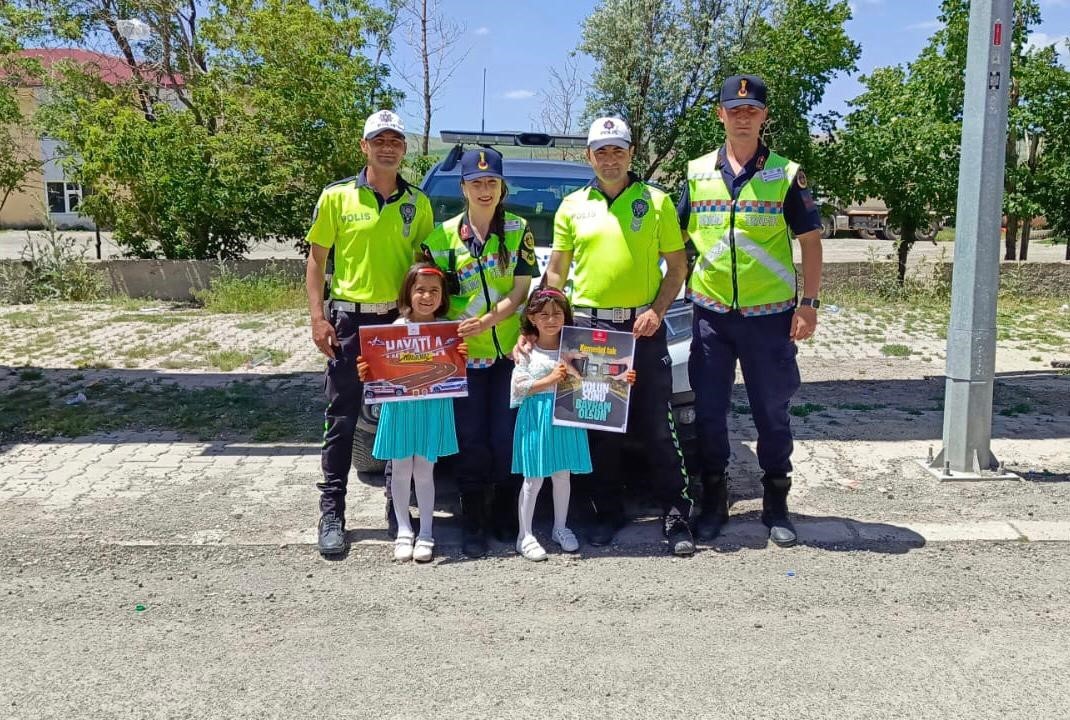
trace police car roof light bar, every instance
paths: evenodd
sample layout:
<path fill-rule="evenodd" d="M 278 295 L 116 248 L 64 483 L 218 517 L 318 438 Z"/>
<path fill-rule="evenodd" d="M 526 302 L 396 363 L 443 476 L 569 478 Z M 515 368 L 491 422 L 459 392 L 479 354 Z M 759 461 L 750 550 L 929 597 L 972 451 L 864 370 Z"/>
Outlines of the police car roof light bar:
<path fill-rule="evenodd" d="M 443 142 L 461 144 L 465 143 L 486 146 L 522 146 L 527 147 L 586 148 L 588 139 L 584 136 L 572 135 L 558 135 L 530 132 L 490 132 L 468 131 L 444 131 L 440 135 Z"/>

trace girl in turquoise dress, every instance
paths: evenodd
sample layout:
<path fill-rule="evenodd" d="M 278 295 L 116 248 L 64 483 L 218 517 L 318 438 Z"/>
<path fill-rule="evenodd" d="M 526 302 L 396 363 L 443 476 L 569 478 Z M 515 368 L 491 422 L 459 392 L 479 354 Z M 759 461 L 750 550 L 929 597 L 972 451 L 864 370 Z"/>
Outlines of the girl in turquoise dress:
<path fill-rule="evenodd" d="M 588 473 L 592 470 L 586 429 L 553 425 L 554 394 L 557 385 L 568 373 L 566 365 L 559 360 L 560 335 L 563 325 L 572 324 L 572 312 L 567 298 L 559 290 L 547 287 L 536 290 L 529 299 L 522 318 L 522 333 L 535 341 L 529 353 L 518 353 L 511 384 L 511 407 L 519 407 L 514 436 L 512 471 L 524 477 L 518 503 L 519 527 L 517 551 L 528 560 L 546 560 L 546 552 L 533 534 L 532 521 L 536 500 L 546 475 L 552 478 L 555 517 L 552 538 L 565 552 L 575 552 L 579 546 L 576 536 L 566 525 L 570 492 L 571 472 Z"/>
<path fill-rule="evenodd" d="M 439 456 L 458 453 L 452 398 L 432 398 L 428 399 L 383 403 L 372 453 L 375 458 L 393 461 L 391 493 L 398 530 L 394 548 L 394 559 L 400 561 L 429 562 L 433 556 L 434 541 L 432 533 L 435 496 L 433 469 Z M 444 317 L 448 308 L 448 298 L 444 274 L 433 264 L 421 262 L 411 267 L 403 283 L 398 302 L 400 316 L 395 324 L 434 322 Z M 420 522 L 420 536 L 414 538 L 408 511 L 413 482 L 415 486 Z M 372 380 L 369 364 L 358 356 L 357 370 L 362 381 Z M 467 355 L 467 346 L 463 342 L 458 347 L 462 355 Z"/>

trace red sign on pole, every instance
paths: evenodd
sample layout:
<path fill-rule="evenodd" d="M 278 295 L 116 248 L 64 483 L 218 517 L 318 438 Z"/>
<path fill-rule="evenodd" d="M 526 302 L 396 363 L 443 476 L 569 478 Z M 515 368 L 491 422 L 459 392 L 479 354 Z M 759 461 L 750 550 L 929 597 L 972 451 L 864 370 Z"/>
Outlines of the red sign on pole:
<path fill-rule="evenodd" d="M 1002 45 L 1002 24 L 1001 20 L 994 23 L 992 44 L 997 47 Z"/>

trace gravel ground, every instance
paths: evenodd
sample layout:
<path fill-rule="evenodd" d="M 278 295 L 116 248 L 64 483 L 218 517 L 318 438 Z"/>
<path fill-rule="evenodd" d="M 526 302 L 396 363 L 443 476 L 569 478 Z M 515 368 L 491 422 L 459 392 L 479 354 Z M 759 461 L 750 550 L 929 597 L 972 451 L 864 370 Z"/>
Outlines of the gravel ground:
<path fill-rule="evenodd" d="M 334 716 L 389 718 L 588 717 L 1007 718 L 1066 717 L 1070 630 L 1065 545 L 934 545 L 910 551 L 890 546 L 866 553 L 813 549 L 705 552 L 689 560 L 671 560 L 654 551 L 627 556 L 606 553 L 533 565 L 513 557 L 399 567 L 383 561 L 380 549 L 356 549 L 344 562 L 323 562 L 308 548 L 123 547 L 5 539 L 0 542 L 0 715 L 11 720 L 64 718 L 282 718 Z"/>

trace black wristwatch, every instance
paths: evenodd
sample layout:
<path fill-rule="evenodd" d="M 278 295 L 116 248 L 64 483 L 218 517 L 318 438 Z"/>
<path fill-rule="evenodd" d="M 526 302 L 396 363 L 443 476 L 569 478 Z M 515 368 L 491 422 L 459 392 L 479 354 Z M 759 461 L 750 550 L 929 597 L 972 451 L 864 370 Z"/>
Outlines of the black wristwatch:
<path fill-rule="evenodd" d="M 815 310 L 819 308 L 821 304 L 819 299 L 815 298 L 803 297 L 800 300 L 800 306 L 805 306 L 814 308 Z"/>

